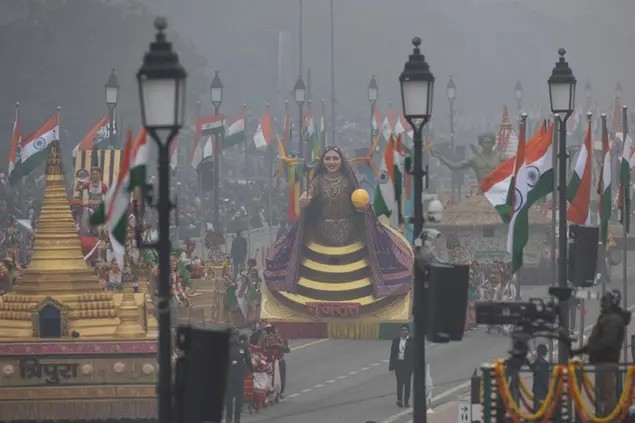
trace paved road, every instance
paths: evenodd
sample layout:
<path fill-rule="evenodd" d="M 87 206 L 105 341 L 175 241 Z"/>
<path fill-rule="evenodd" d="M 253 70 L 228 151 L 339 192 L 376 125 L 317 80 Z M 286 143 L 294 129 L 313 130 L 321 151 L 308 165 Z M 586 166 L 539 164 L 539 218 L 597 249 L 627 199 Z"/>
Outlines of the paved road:
<path fill-rule="evenodd" d="M 304 346 L 300 340 L 301 349 L 291 353 L 287 358 L 289 373 L 286 399 L 281 404 L 262 410 L 253 416 L 245 415 L 243 422 L 313 423 L 334 422 L 360 422 L 375 421 L 385 423 L 399 423 L 411 421 L 409 410 L 400 409 L 395 406 L 394 385 L 394 375 L 389 373 L 387 360 L 389 345 L 388 341 L 318 340 Z M 489 360 L 506 355 L 510 345 L 509 338 L 496 334 L 487 334 L 483 328 L 467 333 L 462 343 L 434 344 L 429 346 L 428 355 L 434 387 L 432 393 L 435 407 L 440 407 L 464 395 L 467 389 L 466 384 L 474 369 Z M 540 297 L 546 294 L 547 287 L 527 287 L 522 290 L 524 297 Z M 597 315 L 597 302 L 591 302 L 587 308 L 587 324 L 593 324 Z M 631 289 L 630 302 L 635 305 L 635 289 Z"/>

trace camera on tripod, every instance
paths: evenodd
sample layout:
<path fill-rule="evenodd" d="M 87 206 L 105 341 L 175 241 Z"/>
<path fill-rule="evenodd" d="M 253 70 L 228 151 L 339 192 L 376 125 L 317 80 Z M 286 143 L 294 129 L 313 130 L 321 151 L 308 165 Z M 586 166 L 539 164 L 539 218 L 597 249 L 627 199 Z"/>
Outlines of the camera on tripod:
<path fill-rule="evenodd" d="M 555 339 L 570 345 L 571 341 L 568 333 L 563 333 L 558 326 L 560 303 L 569 299 L 572 294 L 572 289 L 567 287 L 549 287 L 549 295 L 553 298 L 548 301 L 535 298 L 525 302 L 499 302 L 489 301 L 476 303 L 476 318 L 477 324 L 496 325 L 514 325 L 511 335 L 512 341 L 512 349 L 509 354 L 519 363 L 523 362 L 529 351 L 529 339 L 538 336 Z"/>
<path fill-rule="evenodd" d="M 554 287 L 549 287 L 549 294 L 557 299 L 557 301 L 551 300 L 546 302 L 542 299 L 537 298 L 533 298 L 526 302 L 512 302 L 480 301 L 476 303 L 476 320 L 477 324 L 495 325 L 518 325 L 524 322 L 551 324 L 556 323 L 558 316 L 559 302 L 568 300 L 571 296 L 572 292 L 572 288 Z"/>

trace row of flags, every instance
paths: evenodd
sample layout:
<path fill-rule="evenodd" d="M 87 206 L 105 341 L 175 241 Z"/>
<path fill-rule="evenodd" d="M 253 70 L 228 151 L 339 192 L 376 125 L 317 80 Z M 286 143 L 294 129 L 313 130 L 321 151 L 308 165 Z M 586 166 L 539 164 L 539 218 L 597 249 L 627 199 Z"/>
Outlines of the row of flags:
<path fill-rule="evenodd" d="M 545 123 L 539 127 L 529 141 L 525 140 L 526 127 L 525 121 L 521 121 L 516 154 L 503 162 L 481 182 L 480 186 L 487 199 L 498 212 L 503 222 L 509 223 L 507 243 L 507 250 L 512 256 L 512 264 L 514 272 L 523 265 L 523 251 L 529 237 L 529 211 L 531 206 L 552 192 L 554 187 L 553 150 L 557 135 L 554 125 Z M 587 119 L 586 131 L 583 143 L 567 187 L 567 221 L 582 225 L 591 223 L 592 156 L 592 144 L 593 124 L 592 119 Z M 599 195 L 598 218 L 600 230 L 600 241 L 606 245 L 608 234 L 608 224 L 611 217 L 613 196 L 611 190 L 613 176 L 611 172 L 611 155 L 606 115 L 601 120 L 602 146 L 602 164 L 597 191 Z M 630 232 L 630 173 L 635 164 L 635 153 L 628 130 L 626 108 L 624 108 L 623 125 L 624 129 L 620 165 L 618 207 L 621 213 L 620 221 L 625 227 L 626 232 Z"/>

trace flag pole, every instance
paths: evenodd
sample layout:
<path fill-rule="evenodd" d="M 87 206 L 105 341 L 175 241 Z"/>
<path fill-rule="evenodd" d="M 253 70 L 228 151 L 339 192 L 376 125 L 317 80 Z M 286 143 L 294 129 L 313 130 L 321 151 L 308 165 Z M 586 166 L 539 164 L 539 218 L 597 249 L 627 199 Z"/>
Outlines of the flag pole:
<path fill-rule="evenodd" d="M 629 180 L 624 182 L 622 189 L 622 216 L 623 238 L 623 258 L 622 262 L 623 266 L 623 290 L 622 294 L 623 298 L 623 307 L 626 311 L 628 307 L 628 297 L 627 259 L 628 245 L 627 247 L 628 237 L 628 224 L 631 212 L 629 197 L 630 199 L 630 169 L 629 171 Z M 628 134 L 628 106 L 624 105 L 622 108 L 622 134 L 623 148 L 626 148 L 626 138 Z M 623 345 L 624 357 L 624 361 L 628 363 L 628 342 L 624 340 Z M 623 152 L 622 157 L 630 157 L 630 152 Z"/>
<path fill-rule="evenodd" d="M 553 178 L 552 203 L 552 225 L 551 229 L 552 235 L 551 255 L 552 269 L 552 286 L 556 287 L 557 275 L 557 258 L 556 254 L 557 248 L 557 239 L 556 235 L 557 225 L 557 204 L 558 182 L 556 177 Z M 554 127 L 552 139 L 552 167 L 555 175 L 557 174 L 558 162 L 557 153 L 557 139 L 559 120 L 558 116 L 556 113 L 553 117 L 553 125 Z M 550 339 L 549 360 L 552 364 L 554 360 L 554 343 L 552 339 Z"/>
<path fill-rule="evenodd" d="M 584 345 L 584 329 L 586 324 L 585 321 L 586 299 L 582 298 L 580 300 L 580 305 L 579 344 L 580 346 Z M 592 112 L 588 111 L 586 115 L 587 119 L 587 130 L 591 139 L 591 148 L 587 151 L 588 159 L 591 164 L 590 168 L 591 174 L 591 182 L 593 179 L 593 152 L 592 129 Z M 590 221 L 591 216 L 590 203 L 589 201 L 589 206 L 587 222 Z M 585 143 L 586 141 L 586 133 L 585 135 Z"/>
<path fill-rule="evenodd" d="M 244 120 L 244 159 L 245 173 L 244 177 L 247 182 L 249 180 L 248 175 L 248 170 L 249 166 L 248 159 L 248 147 L 247 138 L 248 140 L 247 133 L 247 108 L 246 104 L 242 104 L 242 108 Z"/>
<path fill-rule="evenodd" d="M 519 138 L 522 140 L 523 144 L 526 142 L 526 137 L 527 113 L 521 113 L 519 117 Z M 521 291 L 520 283 L 520 279 L 519 275 L 515 275 L 515 285 L 516 291 L 514 300 L 521 301 L 521 296 L 520 289 Z M 456 181 L 455 181 L 454 187 L 456 187 Z M 452 133 L 452 137 L 454 136 Z M 453 174 L 454 176 L 454 171 Z"/>

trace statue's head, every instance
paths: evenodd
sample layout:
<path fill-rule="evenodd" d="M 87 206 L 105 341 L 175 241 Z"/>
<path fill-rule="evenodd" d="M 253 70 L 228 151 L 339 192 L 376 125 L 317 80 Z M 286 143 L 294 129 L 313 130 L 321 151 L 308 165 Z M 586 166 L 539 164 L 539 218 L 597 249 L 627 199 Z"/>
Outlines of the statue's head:
<path fill-rule="evenodd" d="M 491 133 L 486 133 L 479 135 L 478 140 L 479 144 L 483 150 L 484 152 L 488 153 L 492 151 L 496 142 L 496 138 L 495 134 L 490 132 Z"/>
<path fill-rule="evenodd" d="M 322 169 L 320 170 L 324 170 L 329 174 L 334 174 L 340 172 L 342 164 L 345 160 L 341 151 L 338 147 L 330 146 L 325 148 L 321 155 L 320 164 Z"/>

